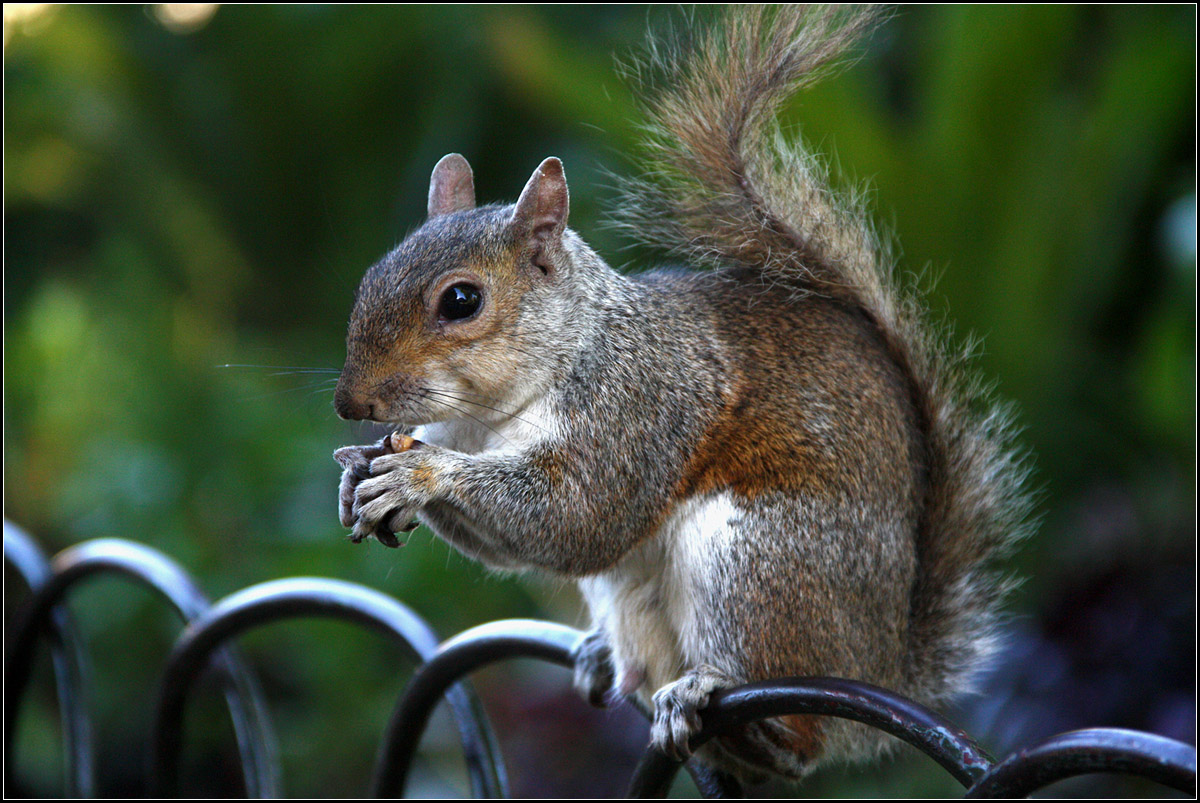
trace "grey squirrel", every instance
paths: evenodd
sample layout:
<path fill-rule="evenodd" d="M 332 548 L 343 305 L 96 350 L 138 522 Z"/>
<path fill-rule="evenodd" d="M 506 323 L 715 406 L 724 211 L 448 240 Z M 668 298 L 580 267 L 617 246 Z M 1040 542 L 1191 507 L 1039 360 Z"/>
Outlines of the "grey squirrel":
<path fill-rule="evenodd" d="M 1026 528 L 1025 469 L 1012 444 L 1010 417 L 971 376 L 967 354 L 950 350 L 911 289 L 903 287 L 863 210 L 834 194 L 817 160 L 779 135 L 777 108 L 873 23 L 872 11 L 785 6 L 736 8 L 685 49 L 658 48 L 652 58 L 664 85 L 646 98 L 648 142 L 638 179 L 628 180 L 620 214 L 628 231 L 690 265 L 625 276 L 613 271 L 568 225 L 569 193 L 561 161 L 542 161 L 514 204 L 476 206 L 472 172 L 464 157 L 450 153 L 432 170 L 426 222 L 366 273 L 354 303 L 334 406 L 343 418 L 394 423 L 413 435 L 413 448 L 395 449 L 390 442 L 341 448 L 340 519 L 358 541 L 372 535 L 390 546 L 415 517 L 464 554 L 499 569 L 534 569 L 579 581 L 593 626 L 576 653 L 575 684 L 595 704 L 609 694 L 636 695 L 654 711 L 652 740 L 681 759 L 712 690 L 783 676 L 821 675 L 866 680 L 934 706 L 963 691 L 993 647 L 998 602 L 1006 587 L 989 566 Z M 701 758 L 742 778 L 768 771 L 796 778 L 823 760 L 876 754 L 887 739 L 843 720 L 796 716 L 766 720 L 707 743 Z"/>

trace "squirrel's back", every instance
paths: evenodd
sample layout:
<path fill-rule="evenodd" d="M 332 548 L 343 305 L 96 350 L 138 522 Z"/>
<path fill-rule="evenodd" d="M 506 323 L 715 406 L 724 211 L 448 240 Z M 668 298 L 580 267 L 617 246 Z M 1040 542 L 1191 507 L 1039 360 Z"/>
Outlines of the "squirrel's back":
<path fill-rule="evenodd" d="M 755 6 L 731 10 L 686 49 L 656 48 L 644 74 L 663 74 L 662 89 L 644 92 L 649 138 L 638 173 L 642 178 L 627 181 L 619 219 L 639 240 L 756 288 L 763 324 L 747 341 L 803 332 L 796 326 L 771 327 L 779 305 L 812 317 L 807 327 L 835 320 L 839 336 L 858 340 L 844 354 L 857 364 L 838 376 L 838 357 L 827 355 L 819 368 L 834 372 L 825 381 L 840 386 L 841 417 L 861 415 L 867 436 L 882 429 L 897 434 L 906 446 L 851 462 L 868 467 L 873 456 L 885 461 L 878 474 L 895 477 L 895 492 L 916 487 L 915 565 L 908 602 L 901 691 L 929 704 L 962 692 L 993 647 L 999 601 L 1007 587 L 993 570 L 994 559 L 1024 533 L 1030 504 L 1023 487 L 1026 472 L 1013 445 L 1009 413 L 993 402 L 969 370 L 970 348 L 955 352 L 929 319 L 914 291 L 897 283 L 894 266 L 860 205 L 831 191 L 825 171 L 811 154 L 784 141 L 774 117 L 781 104 L 875 22 L 872 10 L 796 6 Z M 879 402 L 844 385 L 846 377 L 865 377 L 866 386 L 890 389 L 891 401 Z M 845 490 L 873 496 L 884 490 L 851 484 Z M 713 471 L 728 470 L 729 456 L 713 462 Z M 762 382 L 788 381 L 786 375 L 762 378 Z M 772 432 L 753 434 L 768 441 Z"/>

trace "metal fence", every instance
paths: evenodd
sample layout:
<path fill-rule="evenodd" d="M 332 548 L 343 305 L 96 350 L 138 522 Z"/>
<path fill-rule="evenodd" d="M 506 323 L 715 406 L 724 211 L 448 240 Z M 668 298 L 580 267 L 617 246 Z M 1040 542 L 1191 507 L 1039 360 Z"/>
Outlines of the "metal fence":
<path fill-rule="evenodd" d="M 254 585 L 212 604 L 178 565 L 154 549 L 127 540 L 101 539 L 69 547 L 48 561 L 28 535 L 5 521 L 4 556 L 29 585 L 30 597 L 14 615 L 5 668 L 5 735 L 6 785 L 11 785 L 14 723 L 30 678 L 35 648 L 43 634 L 49 642 L 64 735 L 67 796 L 86 797 L 94 791 L 91 726 L 81 701 L 81 650 L 63 602 L 81 579 L 102 574 L 120 574 L 153 590 L 179 615 L 185 625 L 161 673 L 150 740 L 150 794 L 164 797 L 187 794 L 176 787 L 185 701 L 200 671 L 211 666 L 218 672 L 236 736 L 245 791 L 250 798 L 279 796 L 279 767 L 273 735 L 256 679 L 229 641 L 254 628 L 287 618 L 334 617 L 369 628 L 398 643 L 419 666 L 391 715 L 370 786 L 373 797 L 400 796 L 421 737 L 437 702 L 446 699 L 459 733 L 474 797 L 508 797 L 506 773 L 494 735 L 479 702 L 462 678 L 485 665 L 513 658 L 533 658 L 570 667 L 572 650 L 584 634 L 566 626 L 534 620 L 504 620 L 472 628 L 442 643 L 420 617 L 391 597 L 359 585 L 322 578 L 293 578 Z M 1021 797 L 1068 777 L 1099 772 L 1137 775 L 1192 795 L 1196 790 L 1196 750 L 1186 743 L 1132 730 L 1100 728 L 1063 733 L 996 760 L 948 720 L 909 700 L 868 684 L 829 678 L 787 678 L 716 692 L 702 714 L 703 729 L 692 743 L 693 749 L 725 730 L 763 718 L 794 714 L 815 714 L 852 719 L 892 734 L 928 755 L 963 785 L 967 797 Z M 630 797 L 664 796 L 682 765 L 648 747 L 629 783 Z M 737 781 L 690 762 L 684 765 L 705 797 L 741 796 Z"/>

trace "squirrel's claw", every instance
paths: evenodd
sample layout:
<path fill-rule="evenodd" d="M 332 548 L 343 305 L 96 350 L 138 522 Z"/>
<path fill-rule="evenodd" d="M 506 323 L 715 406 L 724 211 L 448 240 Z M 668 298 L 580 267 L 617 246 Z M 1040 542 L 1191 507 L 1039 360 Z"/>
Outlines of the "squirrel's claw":
<path fill-rule="evenodd" d="M 374 529 L 373 533 L 376 539 L 385 546 L 391 548 L 398 548 L 402 545 L 396 537 L 395 533 L 386 526 L 380 525 Z"/>
<path fill-rule="evenodd" d="M 380 520 L 374 530 L 375 537 L 383 545 L 392 548 L 398 548 L 406 545 L 397 538 L 398 533 L 408 533 L 415 529 L 420 524 L 412 516 L 412 512 L 407 510 L 398 510 Z"/>

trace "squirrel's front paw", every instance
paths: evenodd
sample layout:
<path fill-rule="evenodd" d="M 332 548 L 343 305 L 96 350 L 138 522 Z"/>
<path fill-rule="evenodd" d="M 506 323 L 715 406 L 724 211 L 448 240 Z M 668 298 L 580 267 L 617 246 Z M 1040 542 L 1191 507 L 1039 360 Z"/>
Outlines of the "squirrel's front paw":
<path fill-rule="evenodd" d="M 387 546 L 399 546 L 393 533 L 414 529 L 413 519 L 419 510 L 439 496 L 444 486 L 444 475 L 438 459 L 445 452 L 440 448 L 422 444 L 420 450 L 385 454 L 370 461 L 369 470 L 370 477 L 359 482 L 355 488 L 351 512 L 353 519 L 353 541 L 373 535 Z"/>
<path fill-rule="evenodd" d="M 707 705 L 712 691 L 737 685 L 736 681 L 726 674 L 708 665 L 701 665 L 674 682 L 663 687 L 653 695 L 654 717 L 651 733 L 652 744 L 677 761 L 685 761 L 691 754 L 689 741 L 701 728 L 701 720 L 698 712 Z"/>
<path fill-rule="evenodd" d="M 574 687 L 591 705 L 604 708 L 607 696 L 613 688 L 614 670 L 610 646 L 603 631 L 595 630 L 587 634 L 573 649 L 571 655 L 574 667 Z"/>
<path fill-rule="evenodd" d="M 346 528 L 354 527 L 355 519 L 353 511 L 356 488 L 360 482 L 370 477 L 370 461 L 390 452 L 389 436 L 374 444 L 361 446 L 344 446 L 335 451 L 333 457 L 342 466 L 343 472 L 339 487 L 339 521 Z"/>

